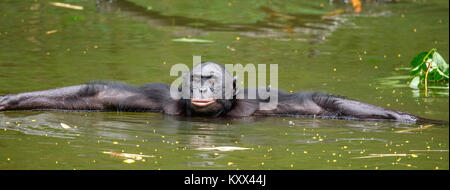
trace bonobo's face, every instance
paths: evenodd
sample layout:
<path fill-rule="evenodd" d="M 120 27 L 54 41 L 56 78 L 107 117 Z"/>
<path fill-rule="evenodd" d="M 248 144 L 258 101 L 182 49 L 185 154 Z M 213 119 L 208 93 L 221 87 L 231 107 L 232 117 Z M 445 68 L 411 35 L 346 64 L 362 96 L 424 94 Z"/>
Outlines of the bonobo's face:
<path fill-rule="evenodd" d="M 233 97 L 234 91 L 233 79 L 229 73 L 225 71 L 224 67 L 220 65 L 215 63 L 208 62 L 206 63 L 198 64 L 191 70 L 190 75 L 190 96 L 189 108 L 194 111 L 198 113 L 209 114 L 220 114 L 231 107 L 231 102 Z M 189 79 L 186 77 L 183 82 L 183 88 L 189 85 Z"/>

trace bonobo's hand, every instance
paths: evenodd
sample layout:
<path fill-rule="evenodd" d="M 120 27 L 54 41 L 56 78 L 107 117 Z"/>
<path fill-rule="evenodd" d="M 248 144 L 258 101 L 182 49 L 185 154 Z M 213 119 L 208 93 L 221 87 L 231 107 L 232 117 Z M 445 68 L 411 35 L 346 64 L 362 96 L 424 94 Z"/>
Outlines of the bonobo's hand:
<path fill-rule="evenodd" d="M 11 101 L 13 99 L 12 96 L 8 95 L 3 95 L 5 96 L 0 96 L 0 111 L 4 111 L 4 110 L 8 109 L 9 105 L 10 107 Z"/>
<path fill-rule="evenodd" d="M 6 106 L 7 96 L 0 96 L 0 111 L 7 109 L 6 108 Z"/>

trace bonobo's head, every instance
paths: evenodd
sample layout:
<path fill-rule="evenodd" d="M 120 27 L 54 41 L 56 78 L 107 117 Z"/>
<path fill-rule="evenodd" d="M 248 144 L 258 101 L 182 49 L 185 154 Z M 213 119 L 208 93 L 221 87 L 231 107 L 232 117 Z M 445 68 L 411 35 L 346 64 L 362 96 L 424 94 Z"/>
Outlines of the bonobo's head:
<path fill-rule="evenodd" d="M 186 105 L 188 115 L 208 115 L 217 116 L 226 113 L 231 109 L 235 96 L 238 91 L 235 83 L 236 79 L 231 76 L 225 69 L 225 67 L 216 63 L 208 62 L 195 65 L 191 71 L 183 76 L 182 92 L 184 97 L 190 97 L 190 99 L 185 98 L 184 101 Z M 186 87 L 189 87 L 190 92 Z"/>

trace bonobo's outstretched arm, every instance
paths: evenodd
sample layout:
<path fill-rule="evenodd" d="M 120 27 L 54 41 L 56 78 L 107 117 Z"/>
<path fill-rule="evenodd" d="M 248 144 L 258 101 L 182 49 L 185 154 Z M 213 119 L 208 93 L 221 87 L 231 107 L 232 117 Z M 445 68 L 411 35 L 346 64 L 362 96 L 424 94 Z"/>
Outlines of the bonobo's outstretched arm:
<path fill-rule="evenodd" d="M 396 111 L 365 103 L 341 97 L 321 94 L 316 94 L 312 99 L 319 106 L 324 109 L 324 113 L 332 114 L 337 114 L 337 116 L 347 116 L 354 117 L 360 119 L 375 119 L 392 120 L 404 122 L 416 122 L 423 119 L 405 112 Z"/>
<path fill-rule="evenodd" d="M 118 83 L 113 83 L 98 82 L 81 85 L 61 88 L 49 90 L 0 96 L 0 111 L 5 110 L 21 110 L 44 109 L 79 110 L 107 110 L 130 111 L 149 111 L 160 112 L 164 111 L 175 112 L 169 105 L 165 111 L 161 105 L 168 104 L 174 104 L 169 95 L 169 86 L 165 84 L 152 84 L 139 87 Z"/>
<path fill-rule="evenodd" d="M 312 115 L 331 118 L 350 119 L 364 119 L 362 120 L 373 119 L 390 120 L 404 122 L 409 122 L 413 123 L 418 122 L 423 122 L 440 123 L 440 121 L 430 120 L 418 117 L 405 112 L 396 111 L 387 109 L 373 105 L 353 100 L 338 96 L 321 93 L 311 92 L 307 92 L 287 93 L 280 91 L 277 109 L 266 111 L 259 110 L 255 112 L 255 115 L 275 115 L 279 114 L 298 115 Z"/>

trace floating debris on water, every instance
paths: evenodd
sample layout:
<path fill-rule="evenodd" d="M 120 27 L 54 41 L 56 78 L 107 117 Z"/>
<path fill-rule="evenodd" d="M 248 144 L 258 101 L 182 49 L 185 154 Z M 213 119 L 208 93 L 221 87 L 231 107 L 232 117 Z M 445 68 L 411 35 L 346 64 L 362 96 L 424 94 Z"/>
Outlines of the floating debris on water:
<path fill-rule="evenodd" d="M 57 2 L 50 2 L 51 5 L 59 7 L 67 8 L 77 10 L 83 10 L 83 6 L 80 6 L 63 3 Z"/>
<path fill-rule="evenodd" d="M 58 32 L 58 30 L 51 30 L 46 32 L 47 35 L 52 34 Z"/>
<path fill-rule="evenodd" d="M 122 162 L 129 164 L 136 162 L 134 161 L 136 160 L 131 159 L 127 159 Z"/>
<path fill-rule="evenodd" d="M 156 156 L 152 155 L 136 154 L 126 153 L 122 153 L 110 151 L 103 151 L 102 153 L 111 155 L 112 156 L 123 158 L 125 158 L 137 160 L 141 160 L 145 157 L 153 158 Z"/>
<path fill-rule="evenodd" d="M 418 157 L 418 155 L 414 154 L 370 154 L 369 156 L 355 157 L 351 159 L 359 159 L 372 158 L 389 157 L 401 157 L 410 156 L 414 158 Z"/>
<path fill-rule="evenodd" d="M 447 152 L 450 150 L 410 150 L 408 151 L 415 152 Z"/>
<path fill-rule="evenodd" d="M 172 39 L 172 41 L 177 42 L 182 42 L 197 43 L 211 43 L 215 41 L 209 40 L 200 39 L 188 38 L 179 38 L 177 39 Z"/>
<path fill-rule="evenodd" d="M 429 128 L 433 125 L 428 125 L 424 126 L 422 128 L 422 126 L 418 128 L 407 129 L 405 130 L 395 131 L 395 133 L 403 133 L 413 131 L 425 129 Z"/>
<path fill-rule="evenodd" d="M 65 129 L 70 129 L 72 128 L 68 125 L 64 123 L 60 123 L 61 127 Z"/>
<path fill-rule="evenodd" d="M 246 150 L 251 148 L 239 147 L 226 146 L 222 146 L 220 147 L 202 147 L 194 149 L 196 150 L 210 150 L 225 151 L 229 151 L 242 150 Z"/>

